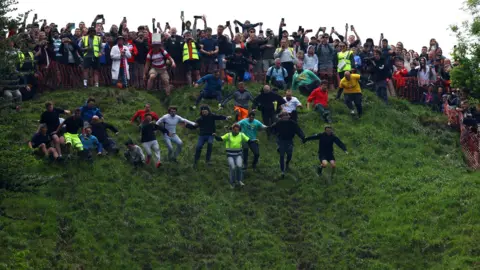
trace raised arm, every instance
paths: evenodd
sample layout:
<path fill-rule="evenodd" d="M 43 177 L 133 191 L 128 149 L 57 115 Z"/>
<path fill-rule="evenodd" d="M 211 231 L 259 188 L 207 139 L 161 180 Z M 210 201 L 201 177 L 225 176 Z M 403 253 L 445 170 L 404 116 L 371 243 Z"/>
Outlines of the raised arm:
<path fill-rule="evenodd" d="M 359 44 L 362 44 L 361 39 L 353 25 L 352 24 L 351 28 L 356 37 L 356 40 L 358 40 Z"/>

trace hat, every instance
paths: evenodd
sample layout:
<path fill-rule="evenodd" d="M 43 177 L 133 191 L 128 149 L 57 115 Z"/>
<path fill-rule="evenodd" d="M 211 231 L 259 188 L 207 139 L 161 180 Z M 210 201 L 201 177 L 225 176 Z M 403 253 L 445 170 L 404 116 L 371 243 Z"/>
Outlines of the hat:
<path fill-rule="evenodd" d="M 125 41 L 125 38 L 124 37 L 120 35 L 120 36 L 117 37 L 117 42 L 120 38 L 121 39 Z"/>
<path fill-rule="evenodd" d="M 188 34 L 186 33 L 191 33 L 191 31 L 187 29 L 187 30 L 184 31 L 183 34 L 184 35 Z"/>
<path fill-rule="evenodd" d="M 269 28 L 266 29 L 267 34 L 268 32 L 272 32 L 273 31 Z"/>

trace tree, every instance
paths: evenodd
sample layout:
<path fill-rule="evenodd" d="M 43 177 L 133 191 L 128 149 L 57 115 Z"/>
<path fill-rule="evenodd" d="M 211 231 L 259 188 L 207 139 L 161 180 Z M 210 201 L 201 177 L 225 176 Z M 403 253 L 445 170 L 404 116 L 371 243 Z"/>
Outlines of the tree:
<path fill-rule="evenodd" d="M 455 33 L 457 40 L 457 44 L 454 49 L 453 55 L 455 63 L 455 66 L 451 72 L 452 87 L 467 88 L 473 97 L 480 98 L 480 0 L 467 0 L 464 4 L 463 9 L 471 15 L 473 19 L 462 22 L 460 26 L 456 25 L 451 25 L 451 30 Z"/>

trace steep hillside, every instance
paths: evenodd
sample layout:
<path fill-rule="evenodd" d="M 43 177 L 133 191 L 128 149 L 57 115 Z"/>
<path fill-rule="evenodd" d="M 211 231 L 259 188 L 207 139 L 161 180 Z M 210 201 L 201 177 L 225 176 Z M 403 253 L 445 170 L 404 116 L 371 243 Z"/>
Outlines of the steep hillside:
<path fill-rule="evenodd" d="M 338 169 L 332 184 L 325 184 L 326 177 L 317 177 L 315 173 L 317 144 L 313 142 L 304 145 L 296 138 L 292 171 L 284 180 L 279 177 L 278 156 L 274 142 L 269 142 L 264 134 L 260 135 L 261 152 L 259 172 L 248 172 L 243 189 L 231 190 L 227 184 L 228 172 L 223 144 L 214 143 L 213 168 L 207 168 L 202 161 L 197 170 L 191 167 L 198 132 L 179 128 L 185 146 L 178 165 L 166 162 L 160 170 L 153 167 L 137 170 L 124 163 L 121 156 L 96 158 L 94 164 L 72 161 L 62 166 L 32 156 L 26 144 L 35 129 L 45 101 L 54 100 L 58 107 L 71 109 L 83 103 L 88 96 L 95 96 L 107 120 L 120 129 L 120 134 L 114 137 L 120 145 L 129 137 L 139 142 L 138 130 L 128 122 L 131 115 L 149 101 L 157 113 L 164 114 L 168 104 L 178 105 L 180 115 L 192 120 L 198 118 L 198 112 L 188 109 L 198 93 L 198 89 L 180 89 L 165 103 L 160 102 L 160 95 L 142 91 L 94 90 L 61 91 L 45 94 L 38 100 L 26 103 L 20 112 L 3 112 L 0 121 L 0 174 L 0 269 L 171 269 L 175 266 L 187 269 L 341 269 L 349 268 L 376 269 L 460 269 L 479 267 L 480 259 L 479 236 L 480 174 L 469 173 L 464 165 L 458 141 L 458 134 L 444 129 L 445 119 L 422 108 L 395 99 L 389 108 L 368 92 L 364 98 L 366 116 L 360 120 L 351 119 L 343 102 L 332 102 L 334 125 L 337 135 L 347 144 L 350 154 L 346 155 L 337 149 Z M 300 114 L 300 125 L 308 135 L 322 131 L 324 124 L 313 111 Z M 167 152 L 164 143 L 159 139 L 163 157 Z M 219 125 L 221 132 L 230 122 Z M 222 113 L 231 113 L 231 105 Z"/>

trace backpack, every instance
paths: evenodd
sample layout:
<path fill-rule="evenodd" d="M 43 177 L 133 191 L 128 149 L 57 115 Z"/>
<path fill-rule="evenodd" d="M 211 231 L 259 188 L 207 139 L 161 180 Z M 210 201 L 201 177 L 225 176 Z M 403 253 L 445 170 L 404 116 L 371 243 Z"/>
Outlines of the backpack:
<path fill-rule="evenodd" d="M 283 67 L 281 67 L 282 71 L 282 76 L 283 74 L 284 79 L 287 78 L 286 73 L 286 69 Z M 270 72 L 271 73 L 267 76 L 272 77 L 273 73 L 274 66 L 271 66 Z"/>

